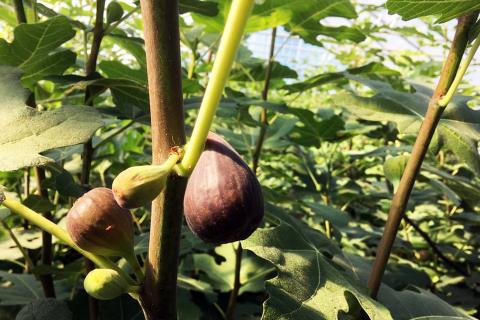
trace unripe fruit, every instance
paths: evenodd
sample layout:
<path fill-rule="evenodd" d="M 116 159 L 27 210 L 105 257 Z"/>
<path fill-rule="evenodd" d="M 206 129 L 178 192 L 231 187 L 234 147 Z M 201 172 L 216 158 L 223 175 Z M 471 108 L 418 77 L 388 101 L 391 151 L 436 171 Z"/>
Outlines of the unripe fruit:
<path fill-rule="evenodd" d="M 77 199 L 67 215 L 67 230 L 73 241 L 81 248 L 95 254 L 107 256 L 116 256 L 131 257 L 133 253 L 133 243 L 134 229 L 133 220 L 130 211 L 119 206 L 115 200 L 112 191 L 107 188 L 95 188 L 86 193 L 81 198 Z"/>
<path fill-rule="evenodd" d="M 210 132 L 206 141 L 205 148 L 189 179 L 184 199 L 184 211 L 187 223 L 192 231 L 204 241 L 218 244 L 242 240 L 250 236 L 260 223 L 264 214 L 264 207 L 261 187 L 255 175 L 232 147 L 221 137 Z"/>
<path fill-rule="evenodd" d="M 143 166 L 139 166 L 131 167 L 120 173 L 113 182 L 112 189 L 115 199 L 120 206 L 124 208 L 135 208 L 140 207 L 153 200 L 158 196 L 165 186 L 167 177 L 170 171 L 170 167 L 161 165 L 147 165 Z"/>
<path fill-rule="evenodd" d="M 119 296 L 124 293 L 128 292 L 129 286 L 126 280 L 121 276 L 115 270 L 109 269 L 94 269 L 88 273 L 84 281 L 84 287 L 86 292 L 93 297 L 100 300 L 110 300 L 115 298 Z"/>

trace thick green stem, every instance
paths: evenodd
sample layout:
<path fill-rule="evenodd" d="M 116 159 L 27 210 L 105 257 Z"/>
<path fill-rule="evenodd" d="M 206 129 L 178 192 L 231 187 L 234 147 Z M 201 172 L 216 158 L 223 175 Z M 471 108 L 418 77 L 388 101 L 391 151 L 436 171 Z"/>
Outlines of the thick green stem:
<path fill-rule="evenodd" d="M 152 140 L 152 161 L 154 165 L 163 164 L 170 155 L 172 147 L 184 145 L 185 141 L 182 94 L 178 0 L 141 0 L 141 9 L 143 18 L 149 92 Z M 186 179 L 173 174 L 168 177 L 165 189 L 152 204 L 149 246 L 144 287 L 140 294 L 140 300 L 146 319 L 177 319 L 176 300 L 178 260 L 183 212 L 183 197 L 186 185 Z"/>
<path fill-rule="evenodd" d="M 195 125 L 192 134 L 191 138 L 185 148 L 185 154 L 179 168 L 183 175 L 188 176 L 195 166 L 203 150 L 206 138 L 209 131 L 219 103 L 238 48 L 242 39 L 248 18 L 254 4 L 254 0 L 234 0 L 231 6 L 223 34 L 215 61 L 210 79 L 206 89 Z"/>
<path fill-rule="evenodd" d="M 398 188 L 392 200 L 386 224 L 384 230 L 382 238 L 378 246 L 376 256 L 368 282 L 368 286 L 371 291 L 371 296 L 376 297 L 380 286 L 382 277 L 401 221 L 408 203 L 408 200 L 414 185 L 416 178 L 426 154 L 428 147 L 444 109 L 444 107 L 439 106 L 438 101 L 449 89 L 457 72 L 468 43 L 468 36 L 471 26 L 475 23 L 477 15 L 470 15 L 459 18 L 457 29 L 449 54 L 445 63 L 436 89 L 430 101 L 426 114 L 414 145 L 408 162 L 399 184 Z"/>

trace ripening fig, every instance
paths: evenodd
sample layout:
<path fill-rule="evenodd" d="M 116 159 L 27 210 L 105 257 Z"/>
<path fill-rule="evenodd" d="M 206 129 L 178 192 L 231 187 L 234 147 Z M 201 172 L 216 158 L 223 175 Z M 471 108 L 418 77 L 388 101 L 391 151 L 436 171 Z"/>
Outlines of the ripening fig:
<path fill-rule="evenodd" d="M 119 206 L 115 200 L 112 191 L 107 188 L 95 188 L 86 193 L 81 197 L 77 199 L 67 215 L 67 230 L 72 239 L 80 248 L 98 255 L 132 257 L 133 255 L 133 245 L 134 229 L 133 220 L 130 211 Z"/>
<path fill-rule="evenodd" d="M 112 189 L 115 199 L 120 206 L 124 208 L 135 208 L 140 207 L 153 200 L 158 196 L 165 186 L 167 177 L 171 169 L 161 165 L 146 165 L 144 166 L 139 166 L 131 167 L 120 173 L 114 180 L 112 185 Z"/>
<path fill-rule="evenodd" d="M 255 175 L 232 147 L 221 137 L 210 132 L 206 141 L 205 148 L 189 179 L 184 199 L 184 211 L 187 223 L 191 230 L 204 241 L 218 244 L 242 240 L 250 236 L 260 223 L 264 214 L 264 207 L 261 187 Z"/>
<path fill-rule="evenodd" d="M 97 299 L 102 300 L 110 300 L 115 298 L 119 296 L 124 293 L 128 292 L 130 286 L 127 282 L 117 271 L 110 269 L 94 269 L 88 273 L 84 281 L 84 288 L 87 293 L 91 296 Z"/>

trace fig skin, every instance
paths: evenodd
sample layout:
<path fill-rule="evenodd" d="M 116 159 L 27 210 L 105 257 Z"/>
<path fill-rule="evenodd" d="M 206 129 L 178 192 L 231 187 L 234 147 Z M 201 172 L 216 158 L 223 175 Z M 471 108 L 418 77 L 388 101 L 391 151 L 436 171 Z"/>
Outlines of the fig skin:
<path fill-rule="evenodd" d="M 184 212 L 187 224 L 194 233 L 205 242 L 217 244 L 227 243 L 246 239 L 254 232 L 262 220 L 264 213 L 264 205 L 261 187 L 255 175 L 230 144 L 218 135 L 209 132 L 206 142 L 205 148 L 188 181 L 184 199 Z"/>
<path fill-rule="evenodd" d="M 129 288 L 127 281 L 114 270 L 110 269 L 94 269 L 88 273 L 84 281 L 84 288 L 89 295 L 97 299 L 102 300 L 109 300 L 114 299 L 122 294 L 127 292 Z"/>
<path fill-rule="evenodd" d="M 86 193 L 81 197 L 77 199 L 67 215 L 67 230 L 73 241 L 81 248 L 92 253 L 105 256 L 116 256 L 129 257 L 133 254 L 134 234 L 134 226 L 132 217 L 130 211 L 119 206 L 114 198 L 113 192 L 107 188 L 95 188 Z"/>
<path fill-rule="evenodd" d="M 131 209 L 143 206 L 147 203 L 153 201 L 161 192 L 164 189 L 169 171 L 160 166 L 144 165 L 146 166 L 141 166 L 131 167 L 120 173 L 113 182 L 112 189 L 115 199 L 119 205 L 123 208 Z"/>

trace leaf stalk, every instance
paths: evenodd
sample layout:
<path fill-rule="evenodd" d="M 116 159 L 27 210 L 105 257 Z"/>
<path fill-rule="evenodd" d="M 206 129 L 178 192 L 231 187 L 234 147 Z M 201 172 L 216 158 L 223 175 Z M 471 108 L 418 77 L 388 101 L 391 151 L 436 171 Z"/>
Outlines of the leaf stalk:
<path fill-rule="evenodd" d="M 178 172 L 184 176 L 189 176 L 198 161 L 203 150 L 206 139 L 211 126 L 229 74 L 233 64 L 236 53 L 244 33 L 248 18 L 253 7 L 254 0 L 234 0 L 231 6 L 214 64 L 211 76 L 207 86 L 205 94 L 201 104 L 198 116 L 189 142 L 185 147 L 185 155 L 178 167 Z"/>

